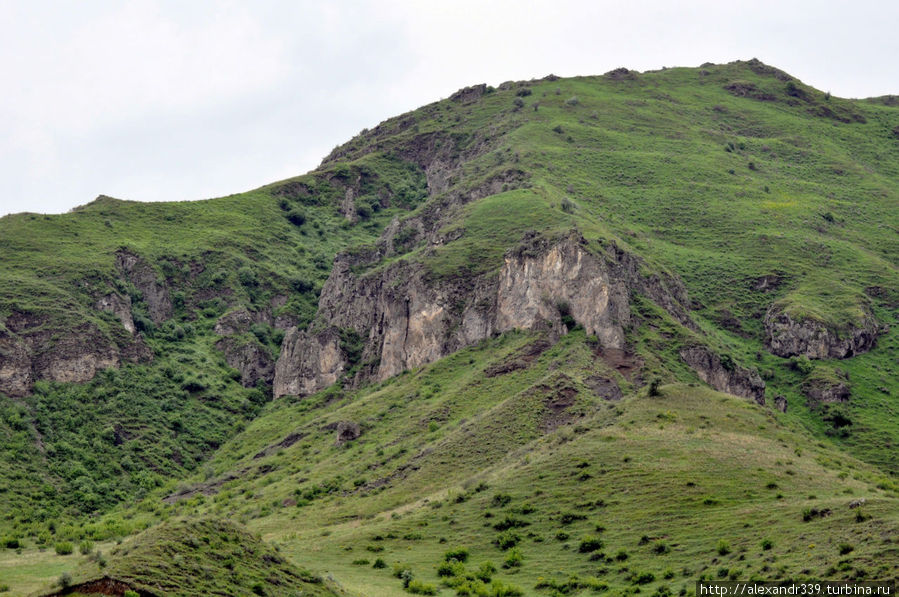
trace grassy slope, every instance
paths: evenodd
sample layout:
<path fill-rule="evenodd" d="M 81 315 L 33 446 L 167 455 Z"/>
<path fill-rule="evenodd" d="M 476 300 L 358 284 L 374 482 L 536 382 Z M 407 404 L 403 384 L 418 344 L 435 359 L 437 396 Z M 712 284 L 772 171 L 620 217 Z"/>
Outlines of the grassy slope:
<path fill-rule="evenodd" d="M 351 393 L 321 395 L 317 402 L 276 404 L 219 452 L 211 464 L 217 475 L 239 472 L 216 496 L 188 500 L 156 511 L 158 517 L 207 513 L 239 518 L 281 546 L 284 553 L 336 578 L 350 593 L 401 595 L 400 582 L 389 574 L 394 562 L 408 563 L 418 579 L 437 585 L 436 566 L 449 548 L 469 548 L 474 568 L 487 559 L 499 566 L 509 555 L 491 543 L 501 534 L 493 527 L 508 515 L 528 525 L 516 530 L 525 565 L 495 575 L 533 594 L 540 579 L 596 576 L 619 590 L 635 585 L 631 573 L 652 572 L 652 587 L 689 588 L 698 575 L 747 577 L 890 577 L 896 574 L 897 493 L 877 487 L 882 473 L 816 440 L 792 423 L 750 403 L 686 384 L 666 386 L 661 397 L 651 398 L 643 392 L 616 403 L 599 399 L 581 382 L 605 367 L 580 332 L 573 332 L 526 369 L 487 379 L 482 373 L 488 366 L 515 358 L 535 337 L 519 333 L 496 339 L 380 385 Z M 565 387 L 579 390 L 570 407 L 563 411 L 565 424 L 552 431 L 547 407 Z M 364 430 L 359 440 L 337 447 L 331 422 L 358 421 Z M 578 552 L 580 541 L 589 534 L 601 538 L 610 563 Z M 253 457 L 297 430 L 308 434 L 293 445 Z M 865 496 L 865 520 L 857 523 L 848 501 Z M 831 516 L 802 521 L 806 508 L 832 509 Z M 370 568 L 378 556 L 389 565 L 385 571 Z M 587 516 L 584 520 L 564 521 L 566 512 Z M 497 493 L 512 496 L 508 505 L 494 501 Z M 661 541 L 671 550 L 661 555 L 653 551 Z M 838 553 L 842 542 L 855 548 L 847 555 Z M 625 561 L 613 560 L 619 549 L 629 553 Z M 717 553 L 721 540 L 728 544 L 728 554 Z M 765 538 L 774 542 L 771 550 L 761 549 Z"/>

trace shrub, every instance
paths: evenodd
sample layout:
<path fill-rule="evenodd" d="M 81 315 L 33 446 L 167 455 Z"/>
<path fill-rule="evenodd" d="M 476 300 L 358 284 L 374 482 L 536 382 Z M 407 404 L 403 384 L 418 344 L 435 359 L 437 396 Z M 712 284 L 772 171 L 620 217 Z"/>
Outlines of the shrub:
<path fill-rule="evenodd" d="M 490 582 L 492 576 L 496 573 L 497 569 L 493 563 L 489 561 L 484 561 L 479 567 L 475 574 L 476 577 L 485 583 Z"/>
<path fill-rule="evenodd" d="M 79 545 L 79 552 L 83 555 L 87 555 L 93 551 L 94 545 L 92 541 L 85 539 Z"/>
<path fill-rule="evenodd" d="M 565 101 L 568 106 L 576 106 L 579 104 L 579 100 L 577 96 L 572 96 L 572 97 Z"/>
<path fill-rule="evenodd" d="M 465 566 L 456 560 L 449 560 L 441 563 L 437 569 L 437 575 L 440 577 L 448 577 L 465 576 Z"/>
<path fill-rule="evenodd" d="M 649 386 L 648 391 L 649 396 L 656 397 L 661 395 L 661 391 L 660 388 L 661 384 L 661 380 L 657 377 L 653 377 L 650 382 Z"/>
<path fill-rule="evenodd" d="M 504 519 L 494 524 L 493 529 L 500 531 L 504 531 L 513 528 L 519 528 L 527 526 L 530 524 L 529 522 L 506 515 Z"/>
<path fill-rule="evenodd" d="M 246 287 L 253 287 L 258 286 L 258 279 L 254 270 L 247 266 L 245 266 L 238 269 L 238 279 L 241 284 Z"/>
<path fill-rule="evenodd" d="M 265 589 L 262 583 L 261 582 L 257 582 L 252 586 L 252 590 L 255 595 L 263 596 L 266 595 Z"/>
<path fill-rule="evenodd" d="M 560 207 L 563 212 L 570 214 L 574 212 L 576 205 L 570 198 L 566 197 L 561 200 Z"/>
<path fill-rule="evenodd" d="M 614 559 L 620 562 L 626 561 L 629 557 L 629 554 L 624 550 L 619 550 L 616 554 Z"/>
<path fill-rule="evenodd" d="M 523 595 L 523 591 L 519 588 L 513 585 L 504 583 L 500 581 L 496 580 L 491 583 L 489 595 L 492 597 L 518 597 Z"/>
<path fill-rule="evenodd" d="M 840 543 L 838 547 L 840 555 L 845 555 L 853 551 L 855 547 L 850 544 L 846 543 Z"/>
<path fill-rule="evenodd" d="M 567 525 L 571 524 L 576 521 L 581 520 L 586 520 L 587 516 L 574 513 L 564 513 L 560 518 L 560 523 L 563 525 Z"/>
<path fill-rule="evenodd" d="M 556 303 L 562 323 L 569 329 L 573 329 L 576 324 L 574 317 L 571 314 L 570 304 L 566 301 L 563 300 Z"/>
<path fill-rule="evenodd" d="M 370 561 L 366 559 L 357 559 L 352 562 L 353 566 L 354 565 L 366 566 L 370 564 Z"/>
<path fill-rule="evenodd" d="M 55 552 L 59 555 L 69 555 L 73 553 L 74 549 L 72 543 L 67 541 L 64 541 L 55 543 Z"/>
<path fill-rule="evenodd" d="M 653 552 L 660 555 L 670 553 L 670 547 L 665 543 L 660 541 L 655 543 L 653 547 Z"/>
<path fill-rule="evenodd" d="M 722 556 L 729 554 L 731 552 L 731 548 L 727 542 L 723 540 L 719 540 L 716 549 L 718 554 Z"/>
<path fill-rule="evenodd" d="M 516 97 L 513 101 L 513 104 L 516 110 L 519 110 L 525 106 L 524 102 L 520 97 Z"/>
<path fill-rule="evenodd" d="M 132 590 L 126 590 L 124 594 L 123 593 L 123 597 L 139 597 L 138 593 Z"/>
<path fill-rule="evenodd" d="M 21 546 L 19 539 L 14 537 L 8 537 L 3 540 L 3 544 L 6 548 L 11 549 L 17 549 Z"/>
<path fill-rule="evenodd" d="M 67 572 L 63 572 L 58 581 L 59 586 L 64 589 L 68 588 L 72 583 L 72 576 Z"/>
<path fill-rule="evenodd" d="M 381 558 L 377 558 L 374 562 L 372 566 L 375 569 L 382 569 L 387 567 L 386 562 Z"/>
<path fill-rule="evenodd" d="M 762 549 L 766 551 L 772 549 L 773 545 L 773 542 L 769 539 L 764 539 L 761 543 L 761 545 Z"/>
<path fill-rule="evenodd" d="M 506 494 L 499 493 L 494 495 L 491 501 L 491 506 L 496 507 L 503 507 L 507 505 L 512 499 L 510 495 Z"/>
<path fill-rule="evenodd" d="M 445 552 L 444 557 L 444 561 L 448 562 L 454 560 L 460 562 L 466 562 L 470 554 L 466 548 L 457 548 Z"/>
<path fill-rule="evenodd" d="M 414 580 L 410 580 L 406 587 L 406 589 L 409 593 L 425 595 L 437 595 L 437 590 L 435 586 L 430 584 L 424 583 L 422 581 Z"/>
<path fill-rule="evenodd" d="M 520 536 L 512 531 L 507 531 L 500 533 L 494 541 L 494 544 L 500 549 L 504 551 L 516 546 L 520 541 Z"/>
<path fill-rule="evenodd" d="M 822 419 L 832 425 L 834 429 L 840 429 L 852 425 L 851 415 L 845 405 L 841 404 L 826 404 L 822 412 Z"/>
<path fill-rule="evenodd" d="M 790 368 L 804 375 L 807 375 L 813 371 L 814 366 L 806 355 L 801 355 L 799 356 L 791 357 L 789 364 L 790 364 Z"/>
<path fill-rule="evenodd" d="M 601 539 L 591 536 L 586 536 L 580 543 L 578 549 L 579 553 L 591 553 L 602 549 L 604 545 Z"/>
<path fill-rule="evenodd" d="M 523 556 L 519 548 L 516 547 L 509 550 L 508 554 L 502 566 L 505 569 L 521 567 L 523 562 Z"/>
<path fill-rule="evenodd" d="M 314 283 L 302 278 L 296 278 L 291 281 L 291 285 L 294 290 L 300 293 L 305 293 L 311 291 L 314 287 Z"/>
<path fill-rule="evenodd" d="M 305 211 L 299 208 L 294 208 L 288 212 L 287 217 L 288 221 L 297 226 L 301 226 L 305 223 L 307 218 Z"/>
<path fill-rule="evenodd" d="M 639 585 L 652 583 L 655 579 L 655 575 L 651 572 L 636 573 L 636 572 L 632 574 L 632 582 Z"/>
<path fill-rule="evenodd" d="M 531 89 L 526 87 L 522 87 L 517 90 L 516 93 L 517 96 L 522 97 L 530 96 L 532 94 L 532 90 Z"/>

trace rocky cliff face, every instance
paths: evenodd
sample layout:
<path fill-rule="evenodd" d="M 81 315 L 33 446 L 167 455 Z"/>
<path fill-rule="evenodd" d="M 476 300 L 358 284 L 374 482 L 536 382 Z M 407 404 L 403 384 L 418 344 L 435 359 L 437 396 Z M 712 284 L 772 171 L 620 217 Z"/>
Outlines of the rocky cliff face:
<path fill-rule="evenodd" d="M 247 337 L 253 325 L 260 323 L 279 329 L 287 329 L 295 323 L 294 318 L 287 316 L 274 317 L 269 309 L 252 312 L 245 308 L 238 308 L 222 316 L 214 325 L 214 333 L 224 337 L 214 345 L 225 354 L 226 363 L 241 372 L 241 383 L 246 387 L 253 387 L 260 381 L 266 384 L 271 384 L 274 376 L 275 362 L 268 349 L 251 336 Z M 283 304 L 284 296 L 278 296 L 271 301 L 273 307 Z"/>
<path fill-rule="evenodd" d="M 150 317 L 154 324 L 158 324 L 170 318 L 172 314 L 172 304 L 168 287 L 165 282 L 159 280 L 155 271 L 147 262 L 135 254 L 122 250 L 116 254 L 116 266 L 122 276 L 129 280 L 141 293 L 148 309 Z"/>
<path fill-rule="evenodd" d="M 257 342 L 247 341 L 231 338 L 224 338 L 216 342 L 215 347 L 223 352 L 228 365 L 238 370 L 241 375 L 241 384 L 245 387 L 255 387 L 258 382 L 271 383 L 274 373 L 274 360 L 268 350 Z"/>
<path fill-rule="evenodd" d="M 309 333 L 293 328 L 285 335 L 279 357 L 276 363 L 273 387 L 273 393 L 276 398 L 285 395 L 309 395 L 336 382 L 347 366 L 347 359 L 340 347 L 339 332 L 334 328 L 328 328 L 317 334 Z"/>
<path fill-rule="evenodd" d="M 723 359 L 704 346 L 691 346 L 683 348 L 680 352 L 680 356 L 690 367 L 696 371 L 698 376 L 716 390 L 738 396 L 752 399 L 761 405 L 765 405 L 765 384 L 757 372 L 738 365 L 727 359 Z"/>
<path fill-rule="evenodd" d="M 433 361 L 490 336 L 514 329 L 544 329 L 556 336 L 566 332 L 568 317 L 598 337 L 603 347 L 624 349 L 625 328 L 631 324 L 630 297 L 635 291 L 652 298 L 683 323 L 690 323 L 684 307 L 687 295 L 676 279 L 642 275 L 640 259 L 611 245 L 603 254 L 595 253 L 581 236 L 573 234 L 555 242 L 541 237 L 527 238 L 519 248 L 506 255 L 500 271 L 472 278 L 433 279 L 422 265 L 400 262 L 378 273 L 359 277 L 353 273 L 349 256 L 339 257 L 322 292 L 317 318 L 310 332 L 291 329 L 286 335 L 275 371 L 274 395 L 310 394 L 331 384 L 352 367 L 356 368 L 357 382 L 367 378 L 382 380 L 408 369 Z M 362 339 L 363 348 L 354 355 L 345 346 L 348 333 Z"/>
<path fill-rule="evenodd" d="M 122 328 L 121 333 L 104 334 L 92 323 L 86 322 L 80 325 L 59 330 L 43 318 L 17 312 L 8 317 L 0 334 L 0 391 L 11 396 L 23 396 L 30 393 L 36 380 L 50 380 L 60 382 L 82 382 L 90 380 L 100 370 L 112 367 L 119 367 L 123 361 L 143 362 L 152 359 L 152 353 L 139 334 L 133 336 Z"/>
<path fill-rule="evenodd" d="M 798 321 L 786 314 L 779 305 L 775 304 L 768 311 L 765 318 L 765 339 L 767 347 L 772 353 L 782 357 L 804 355 L 811 359 L 842 359 L 866 352 L 874 346 L 880 330 L 873 316 L 868 312 L 861 325 L 844 330 L 837 331 L 820 322 L 809 319 Z"/>
<path fill-rule="evenodd" d="M 132 335 L 136 332 L 136 329 L 132 313 L 132 304 L 130 296 L 122 296 L 117 293 L 111 293 L 98 299 L 95 305 L 96 309 L 113 313 L 121 321 L 124 328 Z"/>
<path fill-rule="evenodd" d="M 75 325 L 70 322 L 55 322 L 46 315 L 36 315 L 26 312 L 13 312 L 0 327 L 0 391 L 11 396 L 29 395 L 36 380 L 48 380 L 60 382 L 84 382 L 90 380 L 99 370 L 120 366 L 124 361 L 143 362 L 152 360 L 152 352 L 137 331 L 133 317 L 131 298 L 115 291 L 96 298 L 93 304 L 94 309 L 111 313 L 121 322 L 122 327 L 105 332 L 93 322 L 85 320 Z M 120 251 L 116 256 L 116 266 L 119 274 L 131 282 L 142 293 L 154 323 L 160 323 L 171 316 L 172 305 L 166 285 L 158 281 L 154 270 L 139 257 L 126 251 Z"/>

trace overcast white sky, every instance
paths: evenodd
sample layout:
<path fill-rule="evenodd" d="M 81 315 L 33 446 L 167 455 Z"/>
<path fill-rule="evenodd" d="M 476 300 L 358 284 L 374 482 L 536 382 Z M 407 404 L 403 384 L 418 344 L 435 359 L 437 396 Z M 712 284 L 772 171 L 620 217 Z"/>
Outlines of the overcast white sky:
<path fill-rule="evenodd" d="M 292 0 L 214 1 L 0 0 L 0 215 L 23 211 L 58 213 L 88 202 L 99 194 L 146 201 L 200 199 L 243 191 L 313 169 L 334 146 L 387 118 L 441 98 L 466 85 L 545 76 L 550 72 L 564 76 L 600 74 L 619 66 L 644 70 L 757 57 L 819 88 L 847 98 L 899 93 L 899 3 L 894 0 L 814 1 L 565 0 L 319 1 Z"/>

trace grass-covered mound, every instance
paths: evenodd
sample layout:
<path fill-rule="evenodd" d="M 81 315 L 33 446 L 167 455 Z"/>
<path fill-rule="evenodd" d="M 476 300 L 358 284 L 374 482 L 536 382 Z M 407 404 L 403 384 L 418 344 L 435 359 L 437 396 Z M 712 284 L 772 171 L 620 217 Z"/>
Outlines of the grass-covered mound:
<path fill-rule="evenodd" d="M 322 597 L 335 594 L 320 577 L 296 567 L 258 537 L 240 525 L 219 519 L 195 518 L 170 521 L 133 537 L 113 549 L 107 557 L 99 556 L 92 558 L 73 574 L 60 581 L 67 586 L 55 594 L 118 594 L 130 590 L 142 596 L 153 597 L 213 595 L 253 595 Z"/>

